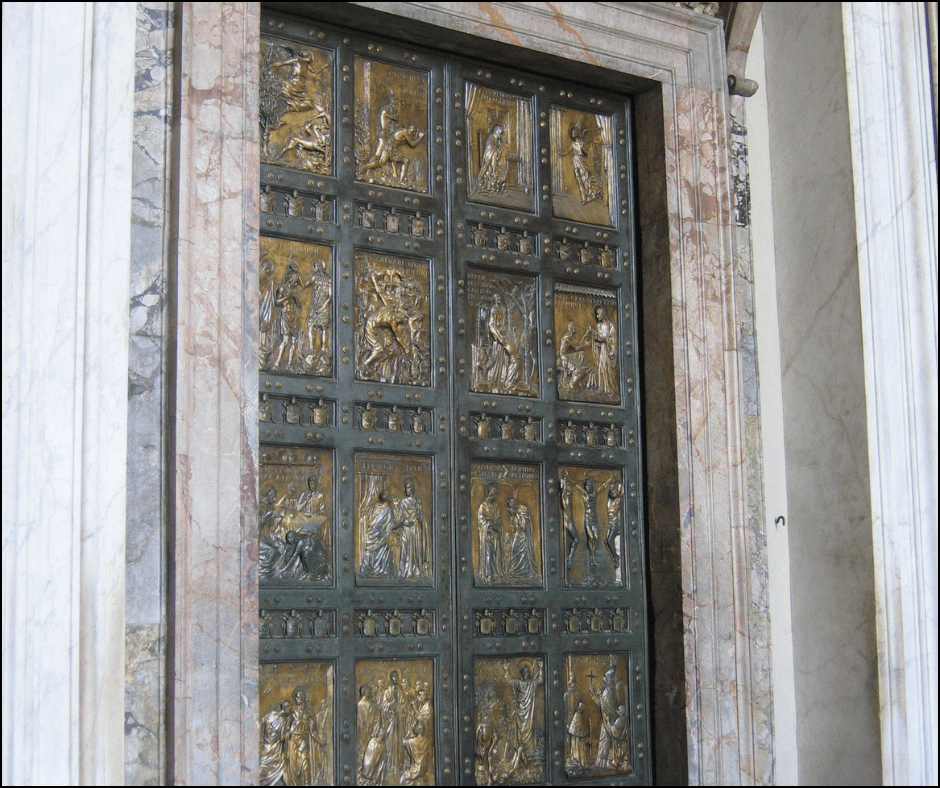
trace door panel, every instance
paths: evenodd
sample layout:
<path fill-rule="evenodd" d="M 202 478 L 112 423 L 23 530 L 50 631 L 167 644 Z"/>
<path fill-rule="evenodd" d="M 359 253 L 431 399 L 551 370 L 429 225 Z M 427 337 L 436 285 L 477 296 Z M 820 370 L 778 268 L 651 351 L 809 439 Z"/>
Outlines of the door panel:
<path fill-rule="evenodd" d="M 637 427 L 629 100 L 285 16 L 263 15 L 261 81 L 261 496 L 260 521 L 262 782 L 268 784 L 517 784 L 577 781 L 649 783 L 645 617 Z"/>

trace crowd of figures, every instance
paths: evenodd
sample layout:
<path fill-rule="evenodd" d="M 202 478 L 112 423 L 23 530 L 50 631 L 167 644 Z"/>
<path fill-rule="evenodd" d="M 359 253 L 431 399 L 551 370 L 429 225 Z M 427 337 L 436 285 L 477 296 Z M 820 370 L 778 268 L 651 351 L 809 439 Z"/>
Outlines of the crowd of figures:
<path fill-rule="evenodd" d="M 332 283 L 326 262 L 317 259 L 312 263 L 310 276 L 305 281 L 297 264 L 293 261 L 289 263 L 280 282 L 276 282 L 274 262 L 265 255 L 260 262 L 260 365 L 263 371 L 318 375 L 328 375 L 332 368 Z"/>
<path fill-rule="evenodd" d="M 559 487 L 562 524 L 567 536 L 566 568 L 571 571 L 581 539 L 574 518 L 574 495 L 577 494 L 581 501 L 582 515 L 581 530 L 584 535 L 590 567 L 598 567 L 597 546 L 600 539 L 600 525 L 598 513 L 598 498 L 606 487 L 607 492 L 605 503 L 607 522 L 607 533 L 604 543 L 615 569 L 615 574 L 619 576 L 620 562 L 620 545 L 617 538 L 621 536 L 620 517 L 623 494 L 623 485 L 612 478 L 598 486 L 592 476 L 585 476 L 582 485 L 578 483 L 563 469 L 559 474 Z"/>
<path fill-rule="evenodd" d="M 373 476 L 364 484 L 360 500 L 360 521 L 361 559 L 357 575 L 364 580 L 385 580 L 430 578 L 432 574 L 432 538 L 423 502 L 416 496 L 416 485 L 412 478 L 406 477 L 403 482 L 403 497 L 393 497 L 380 477 Z"/>
<path fill-rule="evenodd" d="M 366 786 L 379 785 L 434 785 L 434 715 L 431 686 L 427 681 L 415 680 L 412 684 L 403 671 L 391 670 L 387 677 L 381 676 L 372 681 L 360 683 L 357 710 L 357 784 Z"/>
<path fill-rule="evenodd" d="M 330 570 L 329 541 L 329 515 L 326 505 L 326 498 L 319 488 L 319 476 L 312 475 L 307 478 L 307 490 L 298 493 L 293 483 L 288 484 L 286 493 L 280 497 L 275 486 L 268 487 L 262 494 L 259 517 L 260 546 L 259 551 L 259 580 L 322 580 L 328 577 Z"/>
<path fill-rule="evenodd" d="M 545 741 L 539 695 L 544 684 L 542 660 L 518 660 L 512 667 L 509 661 L 493 661 L 488 664 L 491 669 L 488 675 L 478 676 L 475 702 L 476 726 L 474 741 L 476 785 L 519 784 L 542 781 L 544 777 L 544 749 Z"/>
<path fill-rule="evenodd" d="M 579 337 L 574 321 L 568 321 L 566 329 L 559 340 L 557 359 L 560 393 L 565 398 L 582 398 L 590 401 L 619 402 L 617 329 L 615 323 L 609 319 L 606 306 L 596 304 L 591 311 L 596 325 L 586 327 Z"/>
<path fill-rule="evenodd" d="M 308 707 L 308 693 L 306 687 L 295 688 L 291 700 L 284 700 L 262 716 L 261 724 L 260 783 L 266 786 L 286 785 L 291 786 L 329 785 L 333 783 L 332 767 L 332 734 L 330 700 L 323 698 L 313 714 Z"/>
<path fill-rule="evenodd" d="M 497 483 L 489 483 L 484 490 L 484 497 L 477 510 L 477 523 L 479 538 L 479 564 L 477 574 L 484 585 L 527 581 L 537 577 L 538 567 L 536 561 L 532 517 L 529 507 L 520 500 L 516 492 L 504 503 L 509 527 L 505 528 L 502 513 L 497 499 L 498 487 Z"/>
<path fill-rule="evenodd" d="M 626 682 L 616 680 L 616 666 L 611 666 L 605 672 L 598 687 L 592 677 L 589 687 L 590 701 L 595 706 L 600 717 L 599 729 L 593 731 L 585 702 L 576 690 L 573 673 L 569 675 L 568 687 L 565 693 L 566 721 L 566 771 L 570 774 L 578 774 L 587 771 L 624 772 L 630 769 L 630 728 Z"/>
<path fill-rule="evenodd" d="M 475 338 L 471 347 L 471 386 L 475 392 L 521 395 L 537 395 L 537 383 L 534 322 L 536 315 L 536 288 L 534 282 L 512 284 L 505 280 L 502 289 L 492 291 L 489 303 L 478 306 L 475 322 Z"/>
<path fill-rule="evenodd" d="M 410 385 L 428 385 L 430 381 L 430 363 L 427 318 L 429 311 L 428 299 L 417 279 L 393 269 L 387 268 L 383 270 L 373 270 L 357 277 L 357 376 L 364 380 Z"/>

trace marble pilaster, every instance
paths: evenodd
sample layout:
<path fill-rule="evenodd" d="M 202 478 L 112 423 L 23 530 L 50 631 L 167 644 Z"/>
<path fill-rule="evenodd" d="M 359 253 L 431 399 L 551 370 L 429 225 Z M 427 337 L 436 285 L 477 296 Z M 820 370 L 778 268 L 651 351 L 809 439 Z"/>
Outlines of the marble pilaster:
<path fill-rule="evenodd" d="M 170 737 L 175 782 L 195 784 L 239 784 L 256 782 L 258 765 L 257 514 L 258 232 L 257 180 L 259 169 L 258 91 L 259 5 L 238 3 L 185 3 L 181 10 L 178 237 L 176 283 L 173 514 L 171 592 L 173 641 Z"/>
<path fill-rule="evenodd" d="M 938 464 L 937 271 L 937 164 L 931 100 L 931 69 L 925 9 L 922 3 L 846 3 L 841 11 L 844 33 L 860 291 L 875 578 L 874 582 L 883 781 L 885 785 L 935 784 L 938 778 L 937 615 Z"/>
<path fill-rule="evenodd" d="M 128 297 L 134 42 L 134 7 L 127 3 L 21 4 L 3 6 L 3 470 L 3 782 L 21 784 L 120 783 L 123 776 L 123 685 L 124 645 L 124 561 L 127 419 Z"/>

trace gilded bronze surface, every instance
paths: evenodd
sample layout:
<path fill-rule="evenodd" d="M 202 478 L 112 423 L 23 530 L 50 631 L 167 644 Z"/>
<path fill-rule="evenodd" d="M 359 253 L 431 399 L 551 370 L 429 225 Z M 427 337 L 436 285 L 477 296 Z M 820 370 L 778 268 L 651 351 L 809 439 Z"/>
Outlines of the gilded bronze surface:
<path fill-rule="evenodd" d="M 259 677 L 260 711 L 260 783 L 265 786 L 282 785 L 293 786 L 334 785 L 333 710 L 333 664 L 326 662 L 292 663 L 261 664 Z"/>
<path fill-rule="evenodd" d="M 612 226 L 616 177 L 612 153 L 612 117 L 565 107 L 553 106 L 551 111 L 552 191 L 553 210 L 556 217 L 605 226 Z"/>
<path fill-rule="evenodd" d="M 355 273 L 356 377 L 361 380 L 423 386 L 430 386 L 430 329 L 429 262 L 367 252 L 359 250 L 355 256 Z"/>
<path fill-rule="evenodd" d="M 286 448 L 279 449 L 262 446 L 259 487 L 260 491 L 259 520 L 259 580 L 289 580 L 327 584 L 332 580 L 332 457 L 328 451 Z"/>
<path fill-rule="evenodd" d="M 562 465 L 559 469 L 559 500 L 562 547 L 565 557 L 565 584 L 574 587 L 601 587 L 623 585 L 623 553 L 624 541 L 621 513 L 624 490 L 621 469 L 601 469 Z"/>
<path fill-rule="evenodd" d="M 529 211 L 534 211 L 535 203 L 532 146 L 532 100 L 487 87 L 466 83 L 467 182 L 468 200 Z"/>
<path fill-rule="evenodd" d="M 435 563 L 433 537 L 431 528 L 432 470 L 430 457 L 388 454 L 356 453 L 355 458 L 356 545 L 356 564 L 357 582 L 361 585 L 388 584 L 428 585 L 432 580 Z"/>
<path fill-rule="evenodd" d="M 566 690 L 564 695 L 566 740 L 565 755 L 565 768 L 568 776 L 589 778 L 631 773 L 631 731 L 628 658 L 623 654 L 613 654 L 568 655 L 565 660 Z"/>
<path fill-rule="evenodd" d="M 620 404 L 619 337 L 616 294 L 613 290 L 556 283 L 554 290 L 554 328 L 557 339 L 557 365 L 558 391 L 561 399 L 612 404 Z"/>
<path fill-rule="evenodd" d="M 355 61 L 355 132 L 356 180 L 426 193 L 428 189 L 428 148 L 426 139 L 428 119 L 428 75 L 424 72 L 393 66 L 383 62 L 357 57 Z"/>
<path fill-rule="evenodd" d="M 332 171 L 332 157 L 333 65 L 331 52 L 315 47 L 308 47 L 262 36 L 259 111 L 261 129 L 261 162 L 329 175 Z"/>
<path fill-rule="evenodd" d="M 511 463 L 473 462 L 471 466 L 471 508 L 474 518 L 472 549 L 475 586 L 542 587 L 542 539 L 540 515 L 540 483 L 538 466 Z"/>
<path fill-rule="evenodd" d="M 542 658 L 534 657 L 500 658 L 476 657 L 473 663 L 474 691 L 474 740 L 476 785 L 516 785 L 545 781 L 546 734 L 545 727 L 544 667 Z"/>
<path fill-rule="evenodd" d="M 400 659 L 395 661 L 381 660 L 360 660 L 356 662 L 355 679 L 358 693 L 356 734 L 357 738 L 356 777 L 358 785 L 435 785 L 434 665 L 431 659 Z"/>
<path fill-rule="evenodd" d="M 533 397 L 538 395 L 537 284 L 535 278 L 500 274 L 479 270 L 469 269 L 467 285 L 467 319 L 471 334 L 471 390 L 482 393 L 510 394 Z"/>
<path fill-rule="evenodd" d="M 332 374 L 333 356 L 333 272 L 332 249 L 325 245 L 262 237 L 260 249 L 259 305 L 260 309 L 260 367 L 265 372 L 328 376 Z"/>

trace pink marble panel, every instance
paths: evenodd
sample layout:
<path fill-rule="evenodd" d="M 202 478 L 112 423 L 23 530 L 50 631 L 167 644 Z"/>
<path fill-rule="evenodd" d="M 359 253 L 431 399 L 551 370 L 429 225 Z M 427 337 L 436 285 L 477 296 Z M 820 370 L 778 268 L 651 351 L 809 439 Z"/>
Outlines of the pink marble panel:
<path fill-rule="evenodd" d="M 173 696 L 171 711 L 174 782 L 192 784 L 240 784 L 258 781 L 257 620 L 257 277 L 259 214 L 256 183 L 259 170 L 257 103 L 260 17 L 257 4 L 225 3 L 182 4 L 179 66 L 182 74 L 180 135 L 175 432 L 175 509 L 173 589 Z"/>

